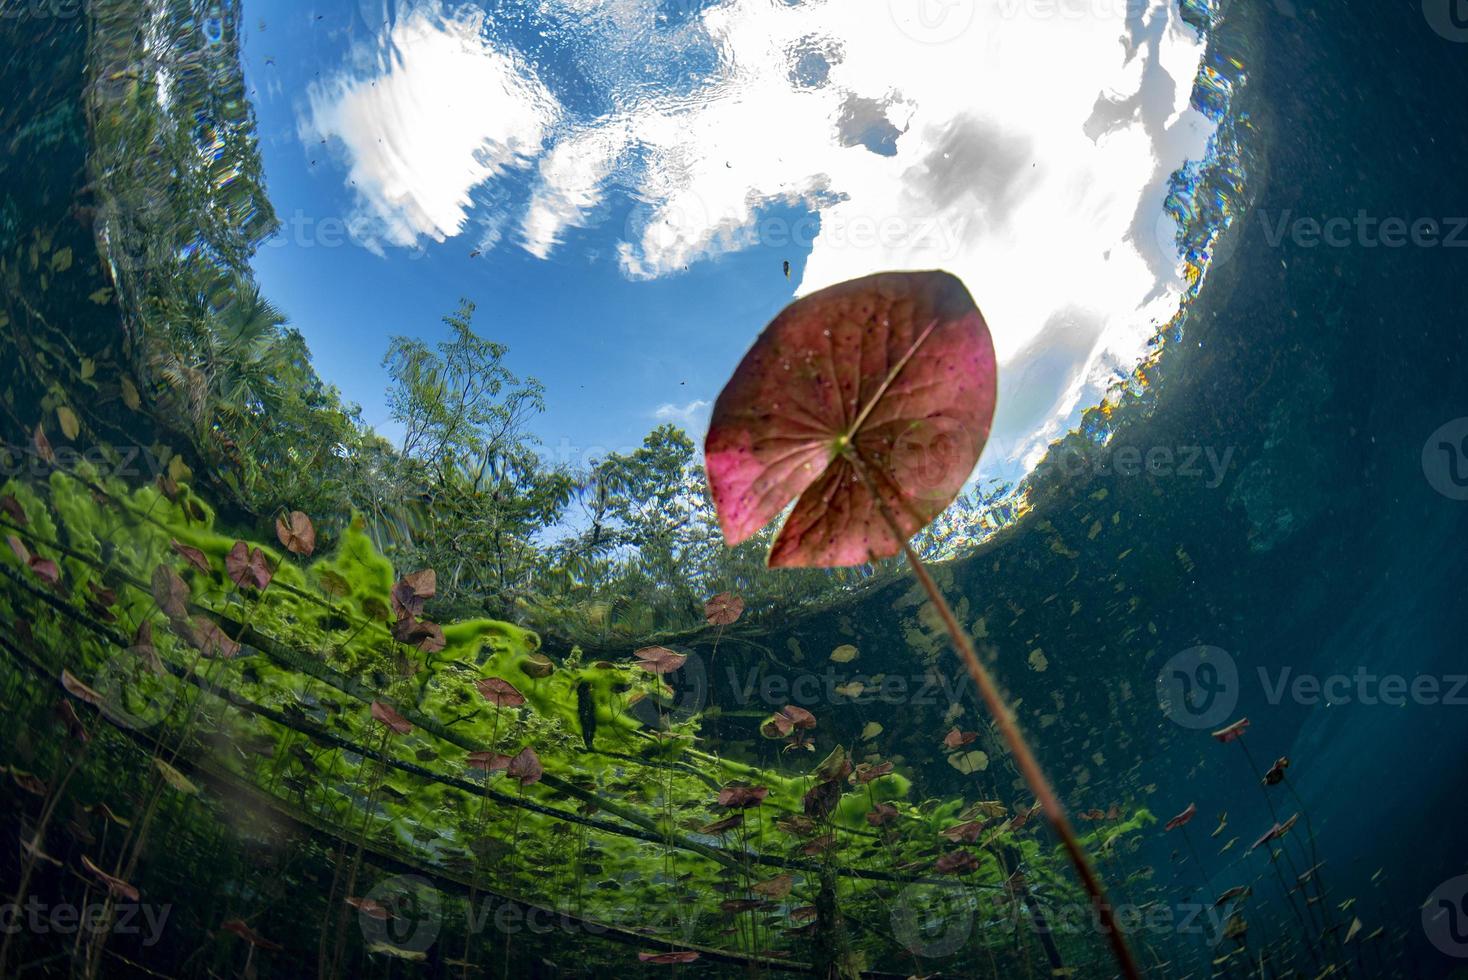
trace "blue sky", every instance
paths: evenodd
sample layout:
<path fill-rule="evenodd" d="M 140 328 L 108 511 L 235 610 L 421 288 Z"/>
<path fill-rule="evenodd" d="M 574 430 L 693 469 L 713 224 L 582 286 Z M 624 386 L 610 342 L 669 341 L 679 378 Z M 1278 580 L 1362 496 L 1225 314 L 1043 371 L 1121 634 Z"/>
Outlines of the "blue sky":
<path fill-rule="evenodd" d="M 918 0 L 849 5 L 734 0 L 354 0 L 250 0 L 244 50 L 272 203 L 285 228 L 254 263 L 264 289 L 308 339 L 319 371 L 389 437 L 382 356 L 392 334 L 443 337 L 441 318 L 466 297 L 478 304 L 477 329 L 510 347 L 510 368 L 546 384 L 548 410 L 533 426 L 548 453 L 567 462 L 634 445 L 661 420 L 682 422 L 700 439 L 707 408 L 755 335 L 794 295 L 884 268 L 948 268 L 966 280 L 989 320 L 1001 362 L 1001 396 L 986 474 L 1015 475 L 1129 368 L 1176 307 L 1181 284 L 1167 224 L 1158 224 L 1168 174 L 1203 154 L 1212 125 L 1187 105 L 1203 45 L 1167 0 L 1082 4 L 1081 15 L 1057 19 L 1023 0 L 963 0 L 936 22 Z"/>
<path fill-rule="evenodd" d="M 266 292 L 307 338 L 319 370 L 384 434 L 395 434 L 384 400 L 389 381 L 381 362 L 391 335 L 406 334 L 434 340 L 448 335 L 440 319 L 466 298 L 477 304 L 475 323 L 482 334 L 509 345 L 511 369 L 546 384 L 547 411 L 533 426 L 547 452 L 586 455 L 635 446 L 648 431 L 665 420 L 693 426 L 697 440 L 710 403 L 755 335 L 793 296 L 794 280 L 784 276 L 785 259 L 796 277 L 809 248 L 753 247 L 712 257 L 674 275 L 630 282 L 615 262 L 614 246 L 634 206 L 630 200 L 600 228 L 577 230 L 559 253 L 544 260 L 519 249 L 478 249 L 474 241 L 456 238 L 378 254 L 353 242 L 343 223 L 354 207 L 343 164 L 326 145 L 304 142 L 298 132 L 301 93 L 322 70 L 340 63 L 353 34 L 326 26 L 333 14 L 307 28 L 293 0 L 255 0 L 247 22 L 246 65 L 257 113 L 269 194 L 284 227 L 258 254 L 254 265 Z"/>

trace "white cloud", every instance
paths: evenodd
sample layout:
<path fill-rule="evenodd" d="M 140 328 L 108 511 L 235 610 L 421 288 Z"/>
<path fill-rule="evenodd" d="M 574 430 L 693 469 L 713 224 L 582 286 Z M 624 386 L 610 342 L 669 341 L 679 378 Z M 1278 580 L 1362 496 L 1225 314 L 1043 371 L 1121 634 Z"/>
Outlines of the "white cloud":
<path fill-rule="evenodd" d="M 700 9 L 650 0 L 540 0 L 554 52 L 580 80 L 576 110 L 561 107 L 505 38 L 491 39 L 481 13 L 404 18 L 392 34 L 397 53 L 389 68 L 312 92 L 312 128 L 342 137 L 366 206 L 394 245 L 455 235 L 472 214 L 492 223 L 482 240 L 548 258 L 573 230 L 607 223 L 624 274 L 632 279 L 664 277 L 710 256 L 760 243 L 797 257 L 809 250 L 800 293 L 880 269 L 948 268 L 969 283 L 994 332 L 1004 386 L 986 468 L 1014 476 L 1143 355 L 1158 326 L 1175 312 L 1183 285 L 1170 250 L 1170 219 L 1158 223 L 1169 174 L 1203 155 L 1214 126 L 1188 105 L 1205 47 L 1171 0 L 999 0 L 773 3 L 769 0 L 723 0 Z M 784 203 L 819 217 L 805 224 L 770 224 L 773 205 Z M 530 167 L 528 192 L 508 189 L 497 177 Z M 916 17 L 921 3 L 957 21 Z M 662 419 L 693 410 L 669 404 L 657 410 Z M 474 195 L 497 195 L 494 205 L 473 209 Z"/>
<path fill-rule="evenodd" d="M 495 47 L 486 37 L 484 13 L 466 6 L 447 17 L 436 17 L 429 6 L 418 6 L 403 14 L 376 50 L 357 49 L 354 68 L 333 79 L 311 86 L 301 128 L 301 138 L 313 143 L 326 138 L 340 141 L 359 202 L 359 219 L 368 240 L 398 246 L 414 246 L 422 237 L 440 241 L 464 232 L 473 206 L 473 191 L 511 169 L 531 165 L 561 112 L 555 99 L 514 50 Z M 493 230 L 481 240 L 495 240 Z"/>
<path fill-rule="evenodd" d="M 672 423 L 697 437 L 702 433 L 706 425 L 711 404 L 708 400 L 695 399 L 682 406 L 671 403 L 664 403 L 654 410 L 653 416 L 659 423 Z"/>

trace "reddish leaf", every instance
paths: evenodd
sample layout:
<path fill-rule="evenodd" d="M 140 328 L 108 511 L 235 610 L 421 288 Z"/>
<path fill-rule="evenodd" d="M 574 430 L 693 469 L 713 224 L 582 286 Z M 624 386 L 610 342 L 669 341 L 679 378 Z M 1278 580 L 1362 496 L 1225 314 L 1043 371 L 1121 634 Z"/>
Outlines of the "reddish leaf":
<path fill-rule="evenodd" d="M 680 951 L 659 953 L 647 952 L 639 952 L 638 957 L 641 962 L 656 965 L 674 965 L 691 963 L 699 959 L 700 955 L 697 951 L 686 950 Z"/>
<path fill-rule="evenodd" d="M 60 578 L 59 566 L 52 560 L 33 555 L 28 563 L 31 572 L 48 585 L 54 586 L 59 584 Z"/>
<path fill-rule="evenodd" d="M 770 552 L 770 566 L 832 567 L 856 565 L 900 553 L 902 546 L 880 513 L 875 489 L 906 540 L 951 504 L 972 471 L 987 439 L 995 402 L 997 368 L 989 330 L 963 283 L 945 271 L 877 274 L 834 286 L 795 301 L 768 326 L 745 357 L 714 406 L 705 452 L 709 484 L 727 544 L 738 545 L 776 518 L 791 500 L 798 500 Z"/>
<path fill-rule="evenodd" d="M 506 770 L 512 760 L 510 756 L 486 751 L 473 752 L 468 755 L 467 764 L 472 768 L 482 770 L 489 774 Z"/>
<path fill-rule="evenodd" d="M 383 702 L 374 700 L 371 704 L 370 709 L 372 718 L 380 722 L 398 734 L 407 734 L 413 730 L 413 725 L 391 706 Z"/>
<path fill-rule="evenodd" d="M 707 600 L 705 604 L 706 621 L 711 625 L 723 626 L 732 624 L 739 619 L 745 609 L 745 602 L 741 597 L 732 593 L 720 593 Z"/>
<path fill-rule="evenodd" d="M 84 868 L 107 887 L 113 898 L 123 899 L 132 902 L 137 902 L 140 898 L 140 894 L 137 888 L 128 883 L 105 872 L 100 868 L 88 857 L 83 855 L 81 860 Z"/>
<path fill-rule="evenodd" d="M 686 663 L 687 656 L 660 646 L 652 646 L 639 649 L 634 654 L 638 667 L 649 673 L 660 675 L 678 670 Z"/>
<path fill-rule="evenodd" d="M 10 548 L 22 565 L 29 565 L 32 557 L 28 549 L 22 541 L 14 535 L 7 535 L 7 542 Z"/>
<path fill-rule="evenodd" d="M 939 835 L 955 843 L 973 843 L 978 839 L 984 827 L 984 823 L 980 821 L 969 821 L 939 830 Z"/>
<path fill-rule="evenodd" d="M 890 761 L 884 761 L 876 764 L 866 763 L 858 764 L 851 776 L 851 781 L 862 784 L 868 784 L 880 777 L 891 773 L 894 769 L 894 764 Z"/>
<path fill-rule="evenodd" d="M 1041 809 L 1040 805 L 1037 802 L 1035 805 L 1016 814 L 1009 824 L 1011 830 L 1018 830 L 1026 826 L 1031 817 Z"/>
<path fill-rule="evenodd" d="M 348 897 L 343 901 L 350 906 L 359 910 L 362 914 L 379 921 L 385 921 L 391 918 L 391 912 L 386 906 L 372 899 L 363 897 Z"/>
<path fill-rule="evenodd" d="M 406 617 L 416 617 L 422 613 L 427 600 L 436 594 L 436 572 L 430 568 L 404 576 L 393 588 L 390 596 L 394 614 L 400 619 Z"/>
<path fill-rule="evenodd" d="M 717 802 L 719 806 L 734 809 L 743 809 L 759 805 L 768 795 L 769 791 L 768 787 L 729 786 L 720 791 Z"/>
<path fill-rule="evenodd" d="M 962 732 L 955 726 L 944 736 L 944 746 L 949 749 L 956 749 L 968 745 L 978 738 L 978 732 Z"/>
<path fill-rule="evenodd" d="M 425 620 L 400 619 L 393 627 L 394 638 L 407 645 L 412 646 L 426 653 L 434 653 L 443 650 L 447 643 L 441 628 L 435 623 Z"/>
<path fill-rule="evenodd" d="M 954 851 L 940 857 L 935 864 L 935 870 L 941 874 L 959 874 L 974 870 L 978 867 L 978 860 L 975 855 L 967 851 Z"/>
<path fill-rule="evenodd" d="M 143 620 L 136 631 L 131 649 L 154 674 L 162 676 L 166 670 L 154 646 L 152 624 L 150 620 Z"/>
<path fill-rule="evenodd" d="M 20 526 L 27 526 L 29 522 L 22 506 L 15 496 L 7 494 L 0 498 L 0 510 L 10 517 L 13 522 Z"/>
<path fill-rule="evenodd" d="M 243 920 L 237 918 L 225 921 L 220 928 L 243 939 L 252 946 L 270 951 L 279 951 L 283 948 L 278 944 L 266 940 L 249 927 Z"/>
<path fill-rule="evenodd" d="M 84 684 L 68 671 L 63 669 L 60 676 L 61 684 L 67 692 L 81 700 L 99 707 L 102 703 L 102 696 L 95 690 Z"/>
<path fill-rule="evenodd" d="M 899 811 L 889 803 L 877 803 L 875 809 L 866 813 L 865 818 L 869 825 L 876 827 L 884 826 L 896 819 Z"/>
<path fill-rule="evenodd" d="M 803 811 L 806 816 L 819 820 L 827 817 L 835 810 L 841 795 L 841 787 L 837 782 L 826 781 L 815 784 L 803 797 Z"/>
<path fill-rule="evenodd" d="M 33 432 L 32 443 L 38 457 L 48 464 L 54 465 L 56 460 L 53 448 L 46 436 L 42 425 L 38 424 Z"/>
<path fill-rule="evenodd" d="M 1222 743 L 1228 743 L 1241 737 L 1250 725 L 1249 718 L 1244 718 L 1212 733 L 1213 737 Z"/>
<path fill-rule="evenodd" d="M 729 816 L 704 825 L 699 828 L 700 833 L 713 835 L 724 833 L 741 825 L 743 821 L 743 812 L 736 812 Z"/>
<path fill-rule="evenodd" d="M 279 542 L 291 553 L 305 558 L 313 553 L 316 541 L 315 529 L 309 517 L 301 511 L 293 511 L 287 516 L 278 517 L 276 521 L 276 531 Z"/>
<path fill-rule="evenodd" d="M 200 615 L 192 620 L 191 628 L 185 638 L 189 642 L 206 657 L 221 657 L 225 659 L 231 659 L 239 654 L 241 649 L 240 644 L 232 639 L 213 621 Z"/>
<path fill-rule="evenodd" d="M 173 570 L 160 564 L 154 571 L 152 578 L 152 594 L 159 607 L 170 619 L 181 620 L 187 618 L 187 604 L 190 598 L 189 588 Z"/>
<path fill-rule="evenodd" d="M 813 856 L 821 854 L 835 847 L 836 839 L 834 834 L 826 834 L 812 840 L 800 849 L 801 853 L 808 856 Z"/>
<path fill-rule="evenodd" d="M 475 682 L 475 686 L 485 699 L 498 707 L 517 707 L 526 703 L 525 697 L 509 682 L 497 677 L 490 677 Z"/>
<path fill-rule="evenodd" d="M 1190 803 L 1186 809 L 1168 821 L 1165 825 L 1165 831 L 1169 831 L 1185 825 L 1193 818 L 1197 811 L 1195 804 Z"/>
<path fill-rule="evenodd" d="M 1269 842 L 1277 839 L 1285 833 L 1286 829 L 1281 823 L 1276 823 L 1249 847 L 1249 852 Z"/>
<path fill-rule="evenodd" d="M 175 539 L 171 543 L 172 549 L 200 571 L 206 574 L 210 574 L 211 570 L 207 557 L 201 550 L 184 544 Z"/>
<path fill-rule="evenodd" d="M 720 903 L 720 910 L 725 913 L 736 914 L 765 907 L 768 903 L 758 900 L 745 898 L 726 899 Z"/>
<path fill-rule="evenodd" d="M 237 541 L 226 557 L 225 563 L 228 576 L 240 587 L 251 586 L 261 591 L 267 588 L 272 578 L 272 573 L 268 567 L 264 554 L 260 549 L 250 549 L 243 540 Z"/>
<path fill-rule="evenodd" d="M 792 705 L 785 705 L 761 727 L 767 736 L 774 737 L 786 736 L 796 729 L 810 729 L 816 726 L 815 716 L 805 709 Z"/>
<path fill-rule="evenodd" d="M 539 781 L 543 774 L 543 769 L 538 757 L 532 748 L 527 746 L 518 753 L 510 762 L 506 771 L 508 777 L 519 782 L 522 786 L 532 784 Z"/>

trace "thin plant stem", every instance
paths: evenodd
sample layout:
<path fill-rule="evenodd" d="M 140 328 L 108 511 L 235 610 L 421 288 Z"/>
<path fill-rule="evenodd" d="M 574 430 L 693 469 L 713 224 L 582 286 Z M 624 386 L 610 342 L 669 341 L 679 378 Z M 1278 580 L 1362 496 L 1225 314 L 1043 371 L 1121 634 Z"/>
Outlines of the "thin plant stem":
<path fill-rule="evenodd" d="M 1113 908 L 1072 827 L 1064 809 L 1014 719 L 1007 704 L 990 674 L 978 657 L 969 639 L 920 559 L 902 533 L 883 502 L 880 508 L 892 531 L 902 543 L 906 558 L 947 628 L 956 650 L 975 684 L 1029 787 L 1035 794 L 1050 825 L 1061 841 L 1083 885 L 1090 896 L 1119 968 L 1127 980 L 1139 980 L 1141 974 L 1125 936 L 1116 922 Z M 880 503 L 881 499 L 874 491 L 874 496 Z"/>

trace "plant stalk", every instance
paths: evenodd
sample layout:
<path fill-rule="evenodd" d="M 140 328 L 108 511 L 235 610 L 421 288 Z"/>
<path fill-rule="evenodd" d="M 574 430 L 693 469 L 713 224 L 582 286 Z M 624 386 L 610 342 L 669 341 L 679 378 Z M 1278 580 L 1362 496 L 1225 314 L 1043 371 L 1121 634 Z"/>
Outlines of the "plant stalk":
<path fill-rule="evenodd" d="M 895 536 L 902 542 L 906 558 L 947 628 L 955 649 L 984 700 L 1023 776 L 1039 802 L 1050 825 L 1061 841 L 1091 899 L 1123 976 L 1131 980 L 1139 980 L 1141 975 L 1125 936 L 1115 921 L 1114 910 L 1071 825 L 1064 809 L 1020 730 L 988 670 L 979 659 L 969 639 L 919 557 L 901 532 L 885 505 L 879 506 Z"/>

